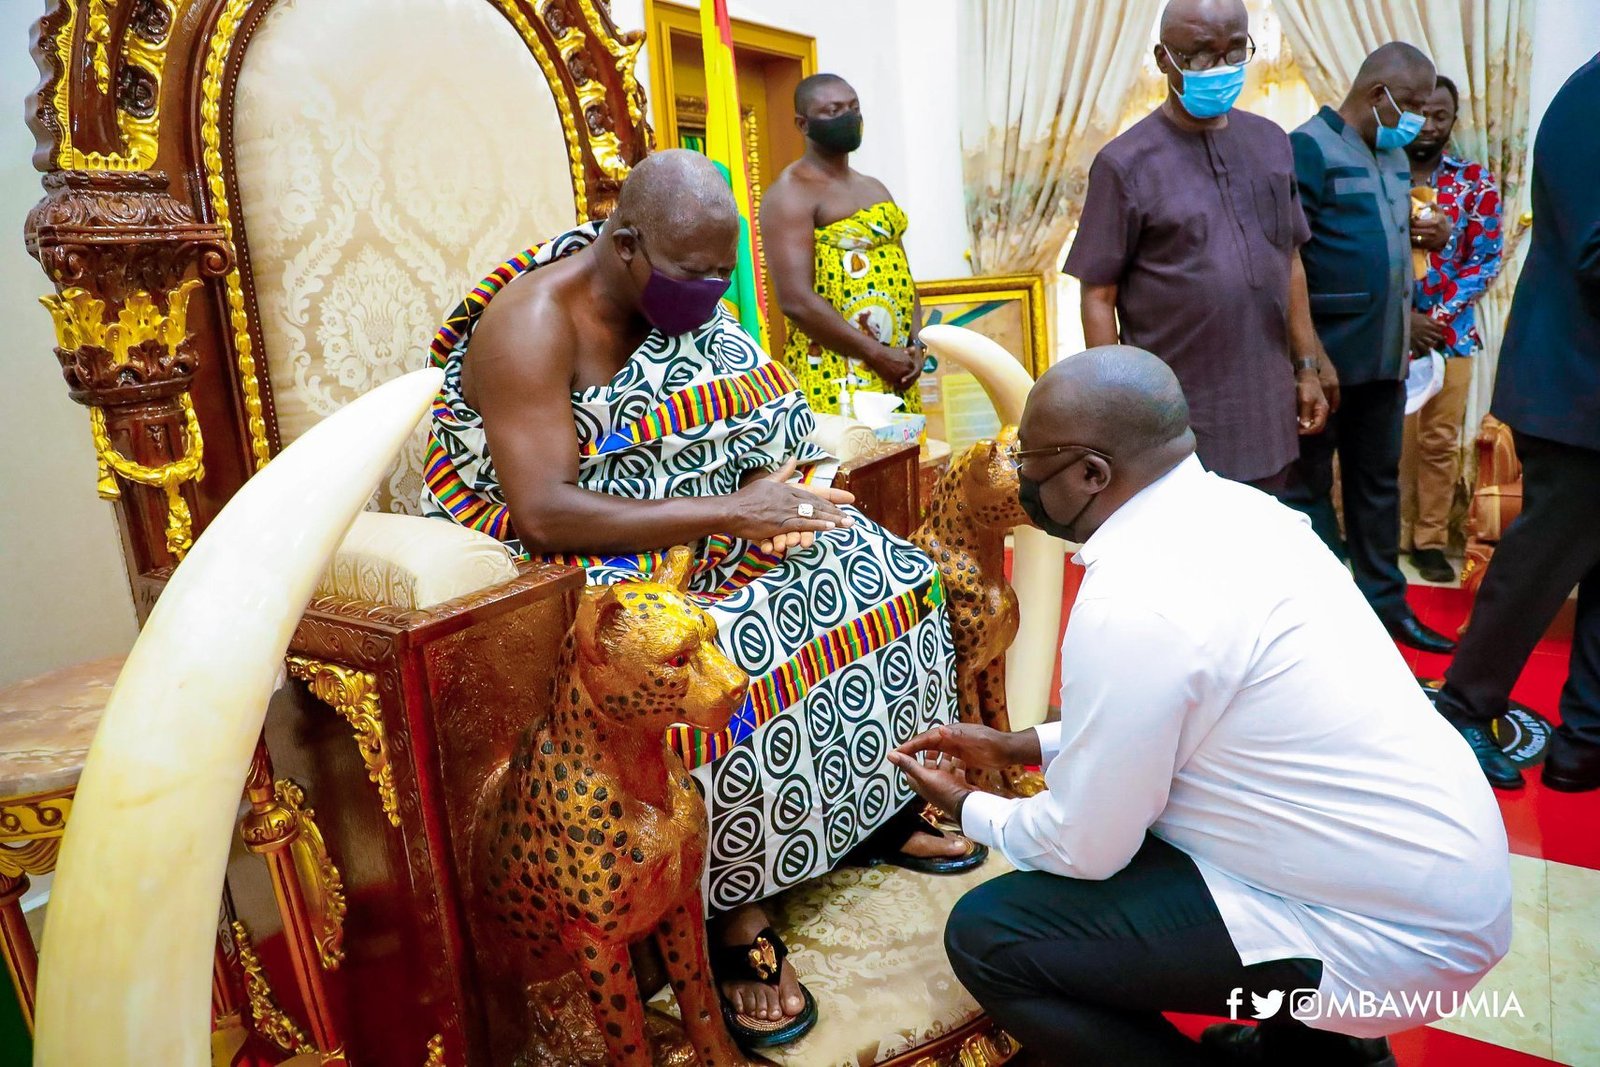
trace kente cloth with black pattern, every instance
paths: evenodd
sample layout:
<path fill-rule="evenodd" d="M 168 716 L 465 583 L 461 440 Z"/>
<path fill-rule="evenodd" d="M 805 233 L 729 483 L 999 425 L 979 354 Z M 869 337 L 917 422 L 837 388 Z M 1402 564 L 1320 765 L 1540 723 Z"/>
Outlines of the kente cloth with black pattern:
<path fill-rule="evenodd" d="M 914 798 L 904 779 L 885 762 L 890 749 L 925 729 L 955 721 L 953 655 L 941 577 L 921 551 L 856 513 L 853 527 L 820 534 L 811 548 L 776 558 L 737 538 L 717 535 L 700 542 L 689 597 L 717 621 L 719 647 L 751 677 L 750 692 L 727 731 L 717 734 L 675 726 L 667 738 L 703 787 L 711 823 L 706 892 L 708 910 L 721 911 L 768 896 L 824 872 Z M 653 331 L 609 384 L 572 393 L 581 487 L 634 499 L 731 494 L 747 471 L 776 468 L 789 455 L 812 464 L 827 457 L 806 440 L 815 423 L 796 382 L 722 309 L 706 325 L 673 338 Z M 478 415 L 461 394 L 461 370 L 481 308 L 513 277 L 591 244 L 600 225 L 591 222 L 509 261 L 475 289 L 441 329 L 434 356 L 447 377 L 432 411 L 423 512 L 488 531 L 520 552 Z M 592 585 L 649 576 L 665 555 L 652 550 L 634 555 L 552 557 L 583 567 Z"/>

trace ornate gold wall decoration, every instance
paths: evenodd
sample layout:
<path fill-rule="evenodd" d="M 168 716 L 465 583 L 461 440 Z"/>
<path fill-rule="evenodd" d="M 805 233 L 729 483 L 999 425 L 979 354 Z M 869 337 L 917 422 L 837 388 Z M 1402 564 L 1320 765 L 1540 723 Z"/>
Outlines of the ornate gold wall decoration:
<path fill-rule="evenodd" d="M 147 0 L 142 10 L 129 15 L 119 41 L 113 37 L 113 16 L 119 0 L 62 0 L 64 18 L 53 40 L 53 85 L 41 103 L 57 143 L 56 158 L 62 170 L 142 171 L 151 168 L 157 159 L 160 119 L 158 102 L 178 0 Z M 95 88 L 104 96 L 115 95 L 115 122 L 126 149 L 120 152 L 87 151 L 74 144 L 73 99 L 73 44 L 79 19 L 84 21 L 83 34 L 88 50 Z"/>
<path fill-rule="evenodd" d="M 240 966 L 244 976 L 251 1015 L 256 1032 L 285 1051 L 295 1054 L 311 1054 L 316 1052 L 305 1033 L 278 1004 L 243 922 L 234 921 L 230 927 Z"/>
<path fill-rule="evenodd" d="M 351 726 L 370 780 L 378 787 L 381 806 L 391 825 L 398 828 L 400 824 L 397 795 L 382 717 L 376 674 L 292 654 L 285 658 L 290 675 L 307 682 L 313 695 L 336 710 Z"/>
<path fill-rule="evenodd" d="M 206 48 L 201 81 L 201 127 L 202 157 L 210 206 L 231 250 L 234 246 L 234 230 L 221 149 L 221 117 L 223 78 L 230 50 L 252 0 L 230 0 L 218 18 Z M 235 264 L 225 275 L 225 289 L 244 405 L 251 453 L 257 471 L 266 465 L 272 457 L 263 408 L 260 380 L 256 366 L 240 270 Z"/>

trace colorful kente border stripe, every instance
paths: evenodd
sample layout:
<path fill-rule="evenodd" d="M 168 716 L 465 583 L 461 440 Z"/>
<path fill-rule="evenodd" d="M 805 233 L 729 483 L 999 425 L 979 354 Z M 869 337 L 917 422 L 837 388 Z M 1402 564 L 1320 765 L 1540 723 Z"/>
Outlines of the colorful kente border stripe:
<path fill-rule="evenodd" d="M 779 397 L 799 389 L 798 383 L 781 363 L 769 361 L 742 374 L 719 378 L 681 390 L 671 395 L 648 414 L 631 424 L 616 428 L 599 440 L 581 446 L 579 456 L 589 457 L 668 437 L 683 430 L 713 423 L 750 412 Z"/>
<path fill-rule="evenodd" d="M 439 329 L 430 345 L 430 362 L 433 367 L 441 368 L 445 366 L 450 353 L 463 335 L 470 331 L 471 326 L 487 304 L 509 281 L 532 268 L 536 257 L 543 245 L 538 245 L 525 250 L 498 266 L 480 281 L 446 319 Z"/>
<path fill-rule="evenodd" d="M 485 498 L 466 483 L 449 456 L 434 434 L 430 434 L 424 461 L 425 482 L 430 493 L 458 524 L 488 534 L 502 542 L 511 536 L 509 508 Z"/>
<path fill-rule="evenodd" d="M 783 664 L 765 676 L 752 681 L 748 696 L 727 729 L 715 734 L 684 725 L 669 727 L 667 741 L 690 768 L 714 761 L 779 714 L 798 704 L 815 685 L 845 666 L 883 648 L 908 633 L 945 601 L 941 578 L 936 572 L 928 581 L 902 593 L 869 612 L 812 639 Z"/>

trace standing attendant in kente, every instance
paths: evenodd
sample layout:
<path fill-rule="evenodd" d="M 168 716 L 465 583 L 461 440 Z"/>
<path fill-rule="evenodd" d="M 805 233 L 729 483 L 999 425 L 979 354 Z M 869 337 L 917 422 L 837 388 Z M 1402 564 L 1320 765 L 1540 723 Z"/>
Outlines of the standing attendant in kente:
<path fill-rule="evenodd" d="M 838 414 L 841 385 L 902 395 L 907 412 L 922 410 L 916 384 L 925 363 L 926 349 L 917 337 L 921 324 L 920 306 L 902 241 L 908 219 L 881 181 L 852 169 L 849 158 L 862 142 L 863 121 L 857 93 L 842 77 L 823 72 L 803 79 L 794 92 L 795 123 L 806 139 L 805 155 L 785 169 L 764 196 L 760 216 L 763 250 L 789 331 L 782 361 L 800 382 L 809 405 L 816 411 Z"/>
<path fill-rule="evenodd" d="M 1301 438 L 1300 458 L 1285 501 L 1308 515 L 1319 535 L 1339 554 L 1346 550 L 1358 588 L 1394 638 L 1425 652 L 1447 653 L 1454 642 L 1420 623 L 1406 602 L 1406 581 L 1398 562 L 1400 530 L 1399 483 L 1413 281 L 1412 248 L 1442 249 L 1451 234 L 1448 220 L 1438 211 L 1428 220 L 1411 220 L 1411 164 L 1404 150 L 1425 123 L 1421 113 L 1435 89 L 1437 73 L 1428 57 L 1409 43 L 1390 42 L 1367 56 L 1340 108 L 1325 107 L 1291 134 L 1300 201 L 1312 234 L 1301 250 L 1313 322 L 1338 375 L 1340 403 L 1324 432 Z M 1342 545 L 1331 497 L 1335 452 L 1340 465 L 1345 536 Z"/>
<path fill-rule="evenodd" d="M 1414 415 L 1407 417 L 1401 467 L 1402 541 L 1420 575 L 1429 581 L 1454 582 L 1457 576 L 1445 552 L 1449 542 L 1449 521 L 1460 471 L 1460 442 L 1475 356 L 1482 346 L 1477 327 L 1476 304 L 1500 270 L 1503 243 L 1500 194 L 1493 174 L 1483 164 L 1447 153 L 1460 102 L 1454 82 L 1442 75 L 1424 110 L 1425 126 L 1408 147 L 1413 187 L 1431 189 L 1436 204 L 1451 226 L 1445 247 L 1426 253 L 1426 274 L 1416 282 L 1411 322 L 1412 352 L 1419 359 L 1436 352 L 1444 357 L 1443 387 Z"/>
<path fill-rule="evenodd" d="M 1599 56 L 1580 68 L 1555 96 L 1540 125 L 1533 154 L 1531 246 L 1516 291 L 1500 355 L 1491 412 L 1512 428 L 1523 471 L 1524 505 L 1491 559 L 1458 653 L 1447 672 L 1437 707 L 1467 738 L 1493 786 L 1521 787 L 1522 776 L 1491 738 L 1490 722 L 1506 711 L 1511 690 L 1530 655 L 1575 586 L 1578 594 L 1567 681 L 1561 695 L 1559 725 L 1542 768 L 1543 785 L 1565 792 L 1600 789 L 1600 199 L 1594 190 L 1600 169 L 1600 63 Z"/>
<path fill-rule="evenodd" d="M 1299 248 L 1310 236 L 1297 197 L 1292 151 L 1286 133 L 1270 120 L 1232 108 L 1242 89 L 1254 46 L 1248 32 L 1248 13 L 1241 0 L 1172 0 L 1164 10 L 1154 58 L 1168 80 L 1168 97 L 1156 110 L 1100 150 L 1091 168 L 1079 233 L 1062 269 L 1082 281 L 1081 311 L 1086 344 L 1097 347 L 1122 341 L 1152 351 L 1173 368 L 1188 400 L 1200 460 L 1211 471 L 1273 493 L 1281 492 L 1298 450 L 1297 434 L 1319 432 L 1329 412 L 1318 372 L 1325 358 L 1311 321 Z"/>

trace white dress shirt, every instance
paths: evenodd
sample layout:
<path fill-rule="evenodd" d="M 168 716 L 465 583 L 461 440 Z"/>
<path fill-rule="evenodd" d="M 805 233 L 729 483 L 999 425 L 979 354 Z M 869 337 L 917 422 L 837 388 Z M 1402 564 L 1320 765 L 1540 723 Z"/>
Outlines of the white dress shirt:
<path fill-rule="evenodd" d="M 1049 791 L 1025 800 L 972 793 L 962 809 L 964 831 L 1022 868 L 1087 879 L 1108 879 L 1130 862 L 1148 830 L 1193 857 L 1245 964 L 1290 957 L 1319 958 L 1324 1006 L 1347 996 L 1437 992 L 1438 997 L 1377 1018 L 1319 1017 L 1307 1022 L 1370 1037 L 1416 1025 L 1451 1010 L 1451 999 L 1469 989 L 1509 949 L 1511 896 L 1507 842 L 1498 806 L 1466 742 L 1435 711 L 1345 570 L 1299 515 L 1257 490 L 1217 478 L 1191 457 L 1126 503 L 1083 546 L 1077 558 L 1087 569 L 1062 647 L 1061 723 L 1037 727 Z"/>

